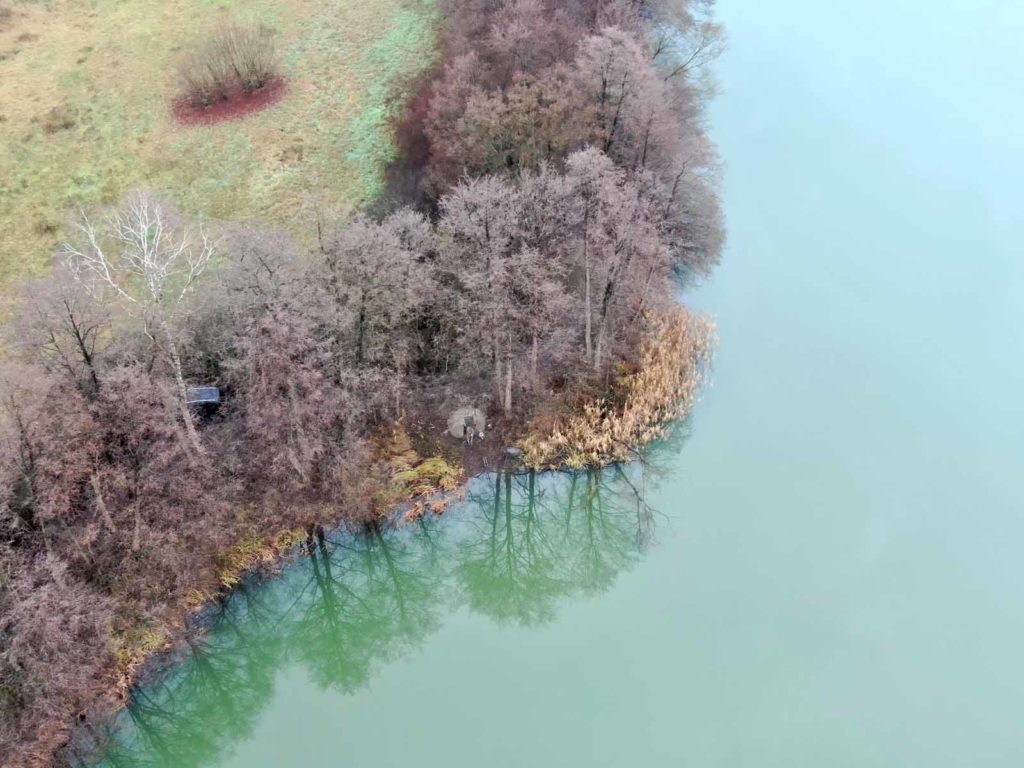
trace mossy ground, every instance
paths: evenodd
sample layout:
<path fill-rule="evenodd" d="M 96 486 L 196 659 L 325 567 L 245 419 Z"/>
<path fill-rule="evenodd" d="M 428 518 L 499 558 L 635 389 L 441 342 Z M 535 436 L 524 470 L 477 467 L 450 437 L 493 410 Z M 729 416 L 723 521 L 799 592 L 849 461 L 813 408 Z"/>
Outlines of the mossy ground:
<path fill-rule="evenodd" d="M 393 152 L 387 117 L 400 103 L 400 82 L 431 63 L 435 12 L 431 0 L 248 0 L 236 3 L 207 0 L 0 0 L 10 13 L 0 20 L 0 294 L 7 293 L 19 278 L 41 274 L 49 268 L 52 252 L 63 236 L 71 207 L 114 202 L 132 188 L 143 186 L 167 193 L 188 213 L 214 218 L 266 217 L 301 232 L 311 230 L 309 210 L 314 206 L 351 210 L 373 198 L 380 188 L 382 168 Z M 178 60 L 227 16 L 239 22 L 265 24 L 275 29 L 288 91 L 279 103 L 240 120 L 208 126 L 182 127 L 171 114 Z"/>

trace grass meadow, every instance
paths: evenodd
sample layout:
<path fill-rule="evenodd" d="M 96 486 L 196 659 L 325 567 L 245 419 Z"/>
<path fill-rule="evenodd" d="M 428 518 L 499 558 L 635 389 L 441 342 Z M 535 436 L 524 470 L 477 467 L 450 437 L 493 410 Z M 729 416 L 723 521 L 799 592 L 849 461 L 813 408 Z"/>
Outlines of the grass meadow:
<path fill-rule="evenodd" d="M 7 294 L 19 279 L 46 272 L 74 206 L 114 202 L 129 190 L 140 186 L 168 193 L 186 212 L 214 219 L 261 216 L 307 232 L 313 206 L 351 210 L 373 197 L 381 185 L 381 170 L 393 151 L 387 117 L 400 104 L 401 84 L 431 62 L 435 11 L 430 0 L 254 0 L 219 2 L 208 0 L 0 0 L 0 294 Z M 274 29 L 288 91 L 278 103 L 239 120 L 204 126 L 182 127 L 171 114 L 178 61 L 226 17 L 245 23 L 262 23 Z"/>

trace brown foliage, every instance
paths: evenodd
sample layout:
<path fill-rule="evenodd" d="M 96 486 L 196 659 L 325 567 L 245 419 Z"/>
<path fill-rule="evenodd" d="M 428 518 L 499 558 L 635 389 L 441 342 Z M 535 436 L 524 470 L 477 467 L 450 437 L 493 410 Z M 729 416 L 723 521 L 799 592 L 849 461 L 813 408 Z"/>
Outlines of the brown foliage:
<path fill-rule="evenodd" d="M 5 563 L 9 566 L 15 562 L 21 567 L 8 572 L 0 599 L 3 643 L 0 647 L 0 689 L 5 694 L 0 701 L 0 732 L 10 765 L 16 765 L 10 747 L 19 742 L 21 764 L 46 765 L 50 760 L 50 752 L 58 745 L 65 722 L 92 705 L 98 689 L 110 682 L 108 674 L 113 660 L 109 645 L 112 615 L 110 600 L 102 591 L 74 579 L 56 576 L 59 565 L 41 558 L 12 560 L 7 552 Z"/>
<path fill-rule="evenodd" d="M 696 79 L 701 69 L 721 48 L 721 29 L 709 19 L 711 2 L 575 2 L 551 8 L 531 0 L 496 3 L 453 2 L 445 41 L 446 63 L 413 101 L 425 116 L 423 138 L 415 143 L 428 168 L 424 174 L 429 195 L 435 198 L 455 186 L 465 174 L 508 173 L 515 175 L 546 162 L 560 163 L 575 151 L 594 145 L 626 170 L 651 177 L 675 233 L 676 265 L 688 273 L 705 274 L 717 260 L 722 241 L 716 189 L 717 163 L 714 149 L 704 136 L 701 111 L 704 82 Z"/>
<path fill-rule="evenodd" d="M 581 469 L 634 459 L 637 448 L 663 436 L 672 422 L 688 414 L 702 385 L 713 345 L 713 326 L 705 319 L 692 316 L 682 307 L 655 320 L 632 372 L 625 366 L 617 382 L 619 389 L 617 393 L 583 404 L 579 411 L 549 429 L 537 428 L 522 444 L 525 465 L 538 469 L 562 466 Z"/>
<path fill-rule="evenodd" d="M 415 178 L 426 178 L 432 218 L 404 208 L 348 221 L 318 212 L 312 247 L 253 222 L 210 229 L 193 224 L 153 195 L 139 194 L 99 216 L 79 218 L 75 239 L 62 249 L 69 268 L 29 287 L 0 380 L 0 761 L 13 765 L 16 744 L 27 762 L 45 763 L 67 733 L 68 715 L 111 704 L 145 654 L 166 643 L 195 602 L 233 584 L 241 572 L 295 539 L 294 531 L 338 519 L 374 524 L 395 505 L 411 502 L 410 516 L 419 515 L 459 478 L 452 452 L 439 443 L 414 450 L 408 434 L 438 434 L 452 403 L 476 402 L 507 426 L 534 422 L 534 435 L 522 443 L 527 464 L 581 467 L 626 459 L 691 407 L 708 364 L 713 329 L 676 307 L 677 274 L 704 274 L 716 260 L 722 241 L 714 151 L 700 124 L 703 89 L 694 74 L 719 48 L 720 33 L 705 12 L 707 0 L 573 0 L 552 6 L 533 0 L 445 0 L 444 60 L 418 92 L 401 132 Z M 183 88 L 200 105 L 263 86 L 276 68 L 270 32 L 227 24 L 182 66 Z M 204 413 L 187 405 L 187 386 L 217 385 L 224 399 Z"/>

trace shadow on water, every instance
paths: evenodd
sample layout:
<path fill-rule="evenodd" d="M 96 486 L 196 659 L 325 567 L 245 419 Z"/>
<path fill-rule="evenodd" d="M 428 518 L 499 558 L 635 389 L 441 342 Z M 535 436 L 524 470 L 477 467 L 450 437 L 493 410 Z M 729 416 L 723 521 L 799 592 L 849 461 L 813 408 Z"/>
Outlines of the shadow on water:
<path fill-rule="evenodd" d="M 188 648 L 184 658 L 159 679 L 132 691 L 128 705 L 112 726 L 92 736 L 104 752 L 103 767 L 200 766 L 214 763 L 251 734 L 264 708 L 272 699 L 277 675 L 289 665 L 301 665 L 317 687 L 347 694 L 363 688 L 381 665 L 412 650 L 441 625 L 443 615 L 462 607 L 504 625 L 535 626 L 555 619 L 560 604 L 573 597 L 598 594 L 608 589 L 620 573 L 638 562 L 653 539 L 656 516 L 645 500 L 647 489 L 659 480 L 658 453 L 674 455 L 672 447 L 652 453 L 649 462 L 585 473 L 498 473 L 478 477 L 471 483 L 466 498 L 441 519 L 426 519 L 397 531 L 333 534 L 316 552 L 286 568 L 280 576 L 243 585 L 222 605 L 207 634 Z"/>

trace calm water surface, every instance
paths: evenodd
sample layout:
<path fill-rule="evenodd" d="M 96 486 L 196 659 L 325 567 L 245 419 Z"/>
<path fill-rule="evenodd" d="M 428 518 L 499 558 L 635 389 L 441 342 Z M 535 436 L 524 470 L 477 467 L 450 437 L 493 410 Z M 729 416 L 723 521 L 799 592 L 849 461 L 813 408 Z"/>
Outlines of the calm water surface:
<path fill-rule="evenodd" d="M 443 767 L 752 766 L 1024 766 L 1024 466 L 1024 274 L 1021 193 L 1024 182 L 1024 6 L 1016 0 L 858 2 L 719 0 L 732 45 L 717 69 L 722 90 L 711 117 L 727 166 L 728 253 L 715 279 L 691 298 L 719 321 L 721 339 L 714 384 L 683 435 L 655 451 L 654 467 L 594 477 L 482 478 L 453 517 L 392 536 L 345 539 L 268 585 L 243 590 L 230 602 L 209 640 L 160 684 L 138 693 L 110 764 L 235 768 L 414 765 Z"/>

